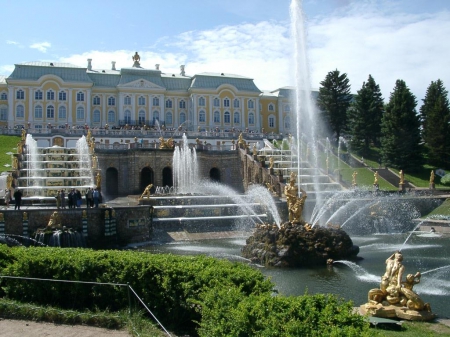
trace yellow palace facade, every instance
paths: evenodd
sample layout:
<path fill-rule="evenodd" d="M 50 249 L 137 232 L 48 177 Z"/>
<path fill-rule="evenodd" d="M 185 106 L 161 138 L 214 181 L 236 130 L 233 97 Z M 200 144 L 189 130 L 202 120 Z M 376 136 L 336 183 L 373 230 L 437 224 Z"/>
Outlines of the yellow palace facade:
<path fill-rule="evenodd" d="M 293 87 L 286 87 L 271 91 L 262 91 L 255 84 L 253 79 L 237 75 L 218 73 L 203 73 L 191 76 L 186 75 L 184 66 L 180 66 L 180 74 L 163 73 L 157 64 L 153 70 L 140 67 L 139 56 L 135 54 L 133 67 L 117 69 L 113 61 L 111 69 L 93 69 L 92 60 L 88 59 L 87 67 L 80 67 L 65 63 L 35 62 L 16 64 L 13 72 L 8 76 L 0 76 L 0 127 L 34 129 L 79 127 L 104 128 L 106 124 L 111 128 L 132 127 L 164 127 L 168 129 L 203 130 L 235 130 L 253 132 L 291 133 L 291 112 L 293 108 Z"/>

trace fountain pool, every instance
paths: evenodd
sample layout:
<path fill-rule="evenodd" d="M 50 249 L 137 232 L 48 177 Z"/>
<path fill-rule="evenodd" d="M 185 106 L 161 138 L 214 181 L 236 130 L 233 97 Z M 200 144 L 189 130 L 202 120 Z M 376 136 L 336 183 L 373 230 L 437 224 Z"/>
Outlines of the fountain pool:
<path fill-rule="evenodd" d="M 367 302 L 367 294 L 370 289 L 379 286 L 380 280 L 385 270 L 385 260 L 395 251 L 401 247 L 409 233 L 379 234 L 367 235 L 363 237 L 353 236 L 352 241 L 361 248 L 359 255 L 362 259 L 356 262 L 344 261 L 337 261 L 331 266 L 321 266 L 317 268 L 302 269 L 268 268 L 257 265 L 252 265 L 260 270 L 264 275 L 271 278 L 278 292 L 285 295 L 297 295 L 321 293 L 331 293 L 347 300 L 352 300 L 355 306 Z M 421 281 L 414 289 L 425 301 L 431 304 L 432 311 L 440 317 L 450 317 L 450 304 L 448 300 L 450 293 L 450 266 L 448 258 L 450 251 L 450 237 L 423 237 L 413 234 L 401 250 L 404 256 L 403 263 L 408 273 L 419 271 L 423 274 Z M 183 255 L 189 255 L 202 254 L 250 264 L 248 260 L 241 257 L 241 249 L 245 244 L 246 237 L 241 238 L 197 241 L 186 241 L 169 244 L 145 247 L 144 249 L 153 253 L 169 253 Z"/>

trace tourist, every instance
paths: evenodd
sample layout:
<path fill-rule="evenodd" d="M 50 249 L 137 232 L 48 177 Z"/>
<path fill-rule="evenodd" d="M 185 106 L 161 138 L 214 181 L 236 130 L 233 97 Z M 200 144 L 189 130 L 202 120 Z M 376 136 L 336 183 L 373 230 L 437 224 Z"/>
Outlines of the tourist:
<path fill-rule="evenodd" d="M 22 193 L 20 189 L 18 188 L 17 188 L 13 195 L 15 200 L 15 210 L 20 210 L 21 203 L 22 197 Z"/>
<path fill-rule="evenodd" d="M 93 192 L 93 197 L 95 208 L 98 208 L 99 202 L 100 194 L 97 188 L 95 188 Z"/>
<path fill-rule="evenodd" d="M 61 206 L 64 210 L 66 207 L 65 192 L 63 188 L 60 193 L 61 202 Z"/>
<path fill-rule="evenodd" d="M 56 193 L 55 199 L 56 197 L 56 203 L 57 209 L 60 209 L 61 205 L 61 197 L 59 189 Z"/>
<path fill-rule="evenodd" d="M 11 200 L 11 193 L 9 189 L 5 189 L 5 204 L 7 209 L 9 206 L 9 204 Z"/>
<path fill-rule="evenodd" d="M 70 209 L 74 207 L 74 190 L 72 189 L 68 194 L 68 208 Z"/>
<path fill-rule="evenodd" d="M 76 199 L 75 197 L 76 203 L 76 207 L 79 208 L 81 207 L 82 200 L 82 196 L 80 191 L 78 189 L 75 191 Z"/>
<path fill-rule="evenodd" d="M 92 207 L 93 207 L 93 193 L 92 188 L 89 187 L 87 191 L 85 196 L 86 198 L 86 204 L 87 208 Z"/>

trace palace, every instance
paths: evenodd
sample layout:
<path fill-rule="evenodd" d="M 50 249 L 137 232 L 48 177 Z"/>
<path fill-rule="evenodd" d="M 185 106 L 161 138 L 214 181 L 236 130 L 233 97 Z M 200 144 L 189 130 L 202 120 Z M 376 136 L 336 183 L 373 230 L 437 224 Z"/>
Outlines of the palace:
<path fill-rule="evenodd" d="M 132 57 L 134 64 L 128 68 L 117 69 L 114 61 L 110 69 L 93 69 L 92 59 L 88 59 L 87 67 L 80 67 L 65 63 L 47 62 L 29 62 L 15 65 L 14 71 L 8 76 L 0 76 L 0 127 L 33 129 L 56 128 L 83 128 L 88 127 L 93 129 L 131 127 L 152 127 L 156 128 L 210 131 L 214 130 L 259 132 L 283 134 L 291 132 L 291 111 L 293 107 L 293 87 L 286 87 L 271 91 L 262 91 L 255 84 L 253 79 L 237 75 L 218 73 L 204 73 L 188 76 L 185 72 L 185 66 L 181 65 L 179 74 L 165 73 L 160 70 L 158 63 L 153 70 L 140 67 L 140 58 L 137 53 Z"/>

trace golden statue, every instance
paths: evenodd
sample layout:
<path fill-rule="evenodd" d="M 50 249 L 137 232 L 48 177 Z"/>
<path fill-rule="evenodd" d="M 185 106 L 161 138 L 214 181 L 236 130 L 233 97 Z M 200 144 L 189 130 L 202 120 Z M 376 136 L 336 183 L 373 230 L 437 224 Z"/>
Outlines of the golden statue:
<path fill-rule="evenodd" d="M 8 175 L 7 176 L 6 181 L 6 185 L 7 189 L 11 189 L 12 187 L 13 178 L 11 174 L 10 174 Z"/>
<path fill-rule="evenodd" d="M 377 185 L 378 185 L 378 171 L 375 171 L 374 176 L 374 183 L 372 184 Z"/>
<path fill-rule="evenodd" d="M 296 174 L 293 172 L 291 172 L 289 184 L 285 186 L 284 191 L 286 198 L 289 214 L 289 221 L 292 223 L 296 223 L 301 221 L 301 218 L 305 201 L 307 197 L 306 192 L 300 188 L 302 195 L 300 198 L 298 195 L 298 188 L 296 185 Z"/>
<path fill-rule="evenodd" d="M 153 186 L 153 184 L 149 184 L 145 189 L 140 198 L 138 199 L 143 199 L 145 197 L 150 198 L 151 193 L 151 189 Z"/>
<path fill-rule="evenodd" d="M 13 158 L 12 168 L 14 169 L 18 169 L 18 159 L 15 155 Z"/>
<path fill-rule="evenodd" d="M 23 212 L 23 221 L 27 221 L 28 220 L 28 216 L 27 212 Z"/>
<path fill-rule="evenodd" d="M 99 190 L 101 187 L 101 176 L 100 172 L 97 172 L 96 179 L 96 185 Z"/>
<path fill-rule="evenodd" d="M 4 222 L 4 213 L 0 213 L 0 222 Z"/>
<path fill-rule="evenodd" d="M 135 52 L 135 53 L 132 57 L 132 59 L 134 63 L 133 62 L 133 67 L 140 67 L 140 57 L 138 53 L 139 52 Z"/>
<path fill-rule="evenodd" d="M 357 185 L 356 177 L 358 173 L 356 172 L 358 171 L 354 171 L 352 175 L 352 185 L 355 186 Z"/>
<path fill-rule="evenodd" d="M 56 211 L 54 211 L 50 217 L 47 227 L 48 229 L 61 228 L 62 226 L 62 218 L 60 214 Z"/>
<path fill-rule="evenodd" d="M 238 137 L 238 144 L 241 145 L 245 145 L 245 140 L 244 140 L 241 132 Z"/>
<path fill-rule="evenodd" d="M 169 138 L 167 141 L 163 139 L 165 138 L 161 136 L 159 139 L 160 145 L 159 144 L 159 149 L 170 149 L 174 147 L 174 143 L 173 138 Z"/>
<path fill-rule="evenodd" d="M 21 134 L 21 140 L 24 141 L 26 140 L 26 130 L 24 129 L 22 129 Z"/>
<path fill-rule="evenodd" d="M 252 149 L 252 151 L 253 155 L 257 155 L 257 152 L 256 143 L 255 143 Z"/>
<path fill-rule="evenodd" d="M 272 169 L 273 169 L 274 163 L 274 159 L 275 158 L 271 157 L 269 159 L 269 168 Z"/>
<path fill-rule="evenodd" d="M 17 144 L 17 152 L 20 154 L 24 153 L 23 152 L 23 147 L 24 143 L 22 141 L 18 143 Z"/>
<path fill-rule="evenodd" d="M 274 190 L 274 185 L 273 185 L 268 182 L 266 184 L 267 188 L 270 193 L 276 193 L 275 188 Z"/>
<path fill-rule="evenodd" d="M 403 170 L 400 170 L 399 173 L 400 177 L 400 181 L 399 183 L 400 185 L 404 184 L 404 174 Z"/>
<path fill-rule="evenodd" d="M 430 176 L 430 184 L 434 184 L 435 174 L 433 170 L 432 169 Z"/>

